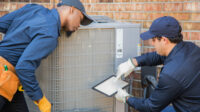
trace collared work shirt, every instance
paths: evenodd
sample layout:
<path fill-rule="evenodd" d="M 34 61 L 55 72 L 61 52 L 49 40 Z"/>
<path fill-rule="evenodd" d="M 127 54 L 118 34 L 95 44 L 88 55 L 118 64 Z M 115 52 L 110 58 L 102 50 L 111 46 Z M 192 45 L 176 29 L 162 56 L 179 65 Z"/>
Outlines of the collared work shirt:
<path fill-rule="evenodd" d="M 138 61 L 139 66 L 153 66 L 161 64 L 164 64 L 162 71 L 161 71 L 157 87 L 156 87 L 154 93 L 153 91 L 150 97 L 146 99 L 138 98 L 133 97 L 128 99 L 127 103 L 136 109 L 142 112 L 159 112 L 171 103 L 173 104 L 174 109 L 178 112 L 200 112 L 200 48 L 194 44 L 190 42 L 180 42 L 180 43 L 176 45 L 167 57 L 161 56 L 157 54 L 155 53 L 157 52 L 148 53 L 138 57 L 136 57 L 137 63 Z"/>
<path fill-rule="evenodd" d="M 35 71 L 40 64 L 41 60 L 46 57 L 56 48 L 57 44 L 57 40 L 60 34 L 60 20 L 59 15 L 56 9 L 49 10 L 40 5 L 33 4 L 29 4 L 22 7 L 22 8 L 8 14 L 7 14 L 0 18 L 0 32 L 4 33 L 5 35 L 3 39 L 0 43 L 0 55 L 6 59 L 15 66 L 16 72 L 22 84 L 25 91 L 32 100 L 36 100 L 41 99 L 43 95 L 35 76 Z"/>

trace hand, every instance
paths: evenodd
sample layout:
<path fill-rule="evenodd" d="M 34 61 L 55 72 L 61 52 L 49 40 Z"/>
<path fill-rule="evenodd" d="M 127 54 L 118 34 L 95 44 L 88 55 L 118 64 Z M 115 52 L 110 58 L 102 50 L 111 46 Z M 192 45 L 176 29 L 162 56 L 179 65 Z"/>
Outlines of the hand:
<path fill-rule="evenodd" d="M 125 91 L 126 90 L 118 89 L 118 91 L 116 95 L 115 96 L 116 99 L 121 102 L 126 103 L 126 98 L 131 96 Z"/>
<path fill-rule="evenodd" d="M 34 101 L 34 103 L 38 106 L 40 111 L 43 112 L 51 112 L 51 104 L 45 96 L 43 96 L 43 98 L 37 101 Z"/>
<path fill-rule="evenodd" d="M 118 66 L 118 70 L 116 75 L 118 80 L 119 79 L 120 79 L 122 75 L 123 77 L 123 74 L 125 78 L 126 77 L 135 69 L 135 65 L 132 63 L 131 59 L 127 59 L 129 60 L 123 63 Z"/>

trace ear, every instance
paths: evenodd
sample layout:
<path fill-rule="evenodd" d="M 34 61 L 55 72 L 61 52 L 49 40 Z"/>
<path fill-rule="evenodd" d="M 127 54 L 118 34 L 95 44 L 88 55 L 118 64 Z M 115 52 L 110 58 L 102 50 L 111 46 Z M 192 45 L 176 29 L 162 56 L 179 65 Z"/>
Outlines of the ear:
<path fill-rule="evenodd" d="M 162 37 L 164 43 L 167 44 L 169 43 L 169 39 L 166 37 Z"/>
<path fill-rule="evenodd" d="M 71 15 L 74 11 L 74 7 L 70 7 L 70 13 Z"/>

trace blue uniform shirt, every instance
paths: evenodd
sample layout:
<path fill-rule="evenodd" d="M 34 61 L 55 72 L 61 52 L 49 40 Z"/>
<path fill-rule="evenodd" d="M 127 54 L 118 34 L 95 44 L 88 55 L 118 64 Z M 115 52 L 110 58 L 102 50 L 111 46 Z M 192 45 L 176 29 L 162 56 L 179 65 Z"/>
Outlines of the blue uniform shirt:
<path fill-rule="evenodd" d="M 22 84 L 24 89 L 28 95 L 32 100 L 36 100 L 41 99 L 43 95 L 35 76 L 35 71 L 40 64 L 41 60 L 46 57 L 56 48 L 57 44 L 57 40 L 60 34 L 60 20 L 59 15 L 56 9 L 50 10 L 39 5 L 33 4 L 28 4 L 23 7 L 0 18 L 0 32 L 4 33 L 5 35 L 3 39 L 0 43 L 0 56 L 1 56 L 8 60 L 11 64 L 15 66 L 16 72 Z"/>
<path fill-rule="evenodd" d="M 190 42 L 180 42 L 180 43 L 176 45 L 167 57 L 161 56 L 155 53 L 156 52 L 150 53 L 148 53 L 136 58 L 138 62 L 139 66 L 151 66 L 155 65 L 164 64 L 164 65 L 161 71 L 157 87 L 156 87 L 154 93 L 153 91 L 151 95 L 148 99 L 138 98 L 132 97 L 128 99 L 127 103 L 131 106 L 138 110 L 142 112 L 159 112 L 171 103 L 173 104 L 174 109 L 178 112 L 200 112 L 200 48 L 194 44 Z"/>

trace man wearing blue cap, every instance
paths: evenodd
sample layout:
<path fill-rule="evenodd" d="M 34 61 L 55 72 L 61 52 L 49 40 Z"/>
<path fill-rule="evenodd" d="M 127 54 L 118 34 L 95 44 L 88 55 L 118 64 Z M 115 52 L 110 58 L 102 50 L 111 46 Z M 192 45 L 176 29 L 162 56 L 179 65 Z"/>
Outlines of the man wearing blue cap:
<path fill-rule="evenodd" d="M 0 18 L 0 32 L 4 33 L 5 35 L 3 39 L 0 43 L 0 112 L 29 112 L 22 92 L 17 90 L 22 85 L 24 90 L 27 94 L 35 103 L 39 108 L 41 112 L 51 112 L 51 105 L 43 93 L 36 79 L 35 75 L 35 71 L 40 64 L 41 60 L 48 56 L 56 47 L 58 42 L 58 37 L 60 36 L 60 32 L 61 28 L 70 33 L 75 31 L 82 25 L 86 25 L 90 24 L 93 20 L 86 14 L 83 4 L 78 0 L 63 0 L 59 3 L 57 8 L 50 10 L 40 5 L 34 4 L 29 4 L 15 11 L 5 15 Z"/>
<path fill-rule="evenodd" d="M 156 52 L 147 53 L 129 60 L 119 65 L 117 75 L 118 80 L 122 76 L 126 77 L 134 70 L 136 66 L 153 66 L 162 64 L 164 65 L 160 73 L 158 84 L 155 89 L 152 93 L 150 97 L 146 99 L 140 98 L 136 98 L 130 95 L 125 91 L 121 89 L 117 91 L 119 92 L 115 96 L 117 100 L 128 104 L 137 110 L 143 112 L 159 112 L 171 103 L 173 104 L 174 109 L 178 112 L 200 112 L 200 48 L 194 44 L 190 42 L 184 42 L 183 37 L 181 33 L 182 29 L 178 21 L 174 18 L 169 16 L 165 16 L 154 20 L 149 30 L 149 31 L 143 33 L 139 36 L 144 40 L 152 39 L 151 40 Z"/>

